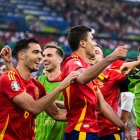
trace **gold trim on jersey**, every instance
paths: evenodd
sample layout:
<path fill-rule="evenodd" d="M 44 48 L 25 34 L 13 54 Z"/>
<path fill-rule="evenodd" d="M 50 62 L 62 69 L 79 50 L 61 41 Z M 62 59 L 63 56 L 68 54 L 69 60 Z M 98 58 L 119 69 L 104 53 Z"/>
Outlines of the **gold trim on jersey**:
<path fill-rule="evenodd" d="M 75 54 L 74 53 L 71 57 L 75 60 L 79 60 L 80 62 L 79 56 L 78 56 Z"/>
<path fill-rule="evenodd" d="M 15 81 L 16 80 L 15 75 L 16 74 L 15 70 L 12 70 L 8 72 L 8 76 L 9 80 L 14 80 Z"/>
<path fill-rule="evenodd" d="M 70 110 L 70 87 L 69 85 L 66 89 L 66 91 L 68 102 L 68 107 Z"/>
<path fill-rule="evenodd" d="M 9 121 L 9 113 L 5 124 L 5 125 L 3 129 L 0 133 L 0 140 L 3 140 L 5 132 L 7 128 Z"/>
<path fill-rule="evenodd" d="M 85 97 L 84 96 L 85 104 L 82 111 L 79 119 L 74 129 L 75 130 L 80 131 L 80 129 L 84 120 L 87 108 L 87 101 Z"/>

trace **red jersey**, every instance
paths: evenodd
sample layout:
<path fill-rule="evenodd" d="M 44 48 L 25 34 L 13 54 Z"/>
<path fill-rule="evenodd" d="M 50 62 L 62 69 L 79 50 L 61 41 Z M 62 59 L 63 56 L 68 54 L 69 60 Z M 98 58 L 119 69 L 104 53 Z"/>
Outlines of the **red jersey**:
<path fill-rule="evenodd" d="M 31 79 L 27 81 L 25 80 L 21 77 L 16 69 L 15 69 L 3 74 L 0 78 L 0 139 L 3 140 L 32 140 L 34 137 L 34 116 L 28 112 L 19 107 L 12 102 L 12 99 L 16 96 L 24 92 L 24 91 L 31 95 L 35 100 L 36 100 L 42 96 L 46 95 L 45 89 L 44 88 L 39 82 L 34 79 Z"/>
<path fill-rule="evenodd" d="M 117 114 L 118 110 L 118 104 L 120 93 L 120 83 L 121 81 L 126 79 L 126 78 L 122 73 L 121 75 L 120 69 L 121 65 L 125 62 L 124 61 L 118 60 L 114 62 L 107 68 L 101 73 L 95 81 L 95 82 L 98 86 L 106 101 L 113 109 Z M 98 116 L 98 124 L 100 129 L 99 136 L 99 137 L 102 136 L 115 133 L 115 132 L 119 131 L 119 128 L 117 127 L 111 122 L 105 118 L 99 113 Z"/>
<path fill-rule="evenodd" d="M 94 133 L 98 132 L 98 126 L 96 117 L 95 112 L 96 107 L 97 103 L 97 97 L 96 95 L 97 89 L 94 83 L 92 82 L 87 83 L 89 84 L 83 85 L 82 85 L 76 82 L 74 82 L 63 91 L 64 99 L 65 106 L 67 110 L 67 119 L 68 123 L 66 127 L 65 132 L 69 133 L 70 132 L 73 130 L 75 130 L 85 132 L 90 132 Z M 75 54 L 73 54 L 65 60 L 62 66 L 62 79 L 66 77 L 71 72 L 80 68 L 85 68 L 85 69 L 89 67 L 89 64 L 88 64 L 84 61 L 77 55 Z"/>

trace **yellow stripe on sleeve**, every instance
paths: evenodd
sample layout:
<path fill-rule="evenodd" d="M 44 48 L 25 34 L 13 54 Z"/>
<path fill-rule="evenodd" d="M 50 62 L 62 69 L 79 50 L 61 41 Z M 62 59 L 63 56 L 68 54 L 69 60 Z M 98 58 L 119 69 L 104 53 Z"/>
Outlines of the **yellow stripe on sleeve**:
<path fill-rule="evenodd" d="M 70 87 L 69 85 L 66 89 L 66 91 L 68 102 L 68 107 L 70 110 Z"/>

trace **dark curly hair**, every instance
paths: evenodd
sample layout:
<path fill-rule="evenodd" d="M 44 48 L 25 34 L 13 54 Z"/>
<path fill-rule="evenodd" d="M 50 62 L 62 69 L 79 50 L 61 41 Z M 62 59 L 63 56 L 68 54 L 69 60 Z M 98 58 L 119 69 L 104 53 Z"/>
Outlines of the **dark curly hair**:
<path fill-rule="evenodd" d="M 18 52 L 22 50 L 28 49 L 29 47 L 29 43 L 35 43 L 39 44 L 39 41 L 33 38 L 26 38 L 22 39 L 16 42 L 14 46 L 14 48 L 12 52 L 12 55 L 14 58 L 15 56 L 17 60 L 17 58 Z"/>

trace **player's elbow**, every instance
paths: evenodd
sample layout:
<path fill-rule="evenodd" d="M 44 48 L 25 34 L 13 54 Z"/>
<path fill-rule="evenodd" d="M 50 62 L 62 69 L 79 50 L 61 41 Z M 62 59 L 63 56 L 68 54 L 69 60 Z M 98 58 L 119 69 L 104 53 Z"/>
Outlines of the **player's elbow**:
<path fill-rule="evenodd" d="M 89 82 L 85 79 L 83 78 L 79 78 L 76 80 L 79 84 L 84 85 L 88 83 Z"/>
<path fill-rule="evenodd" d="M 34 106 L 30 108 L 29 112 L 33 114 L 33 115 L 37 115 L 42 112 L 41 111 L 38 107 L 37 107 Z"/>

